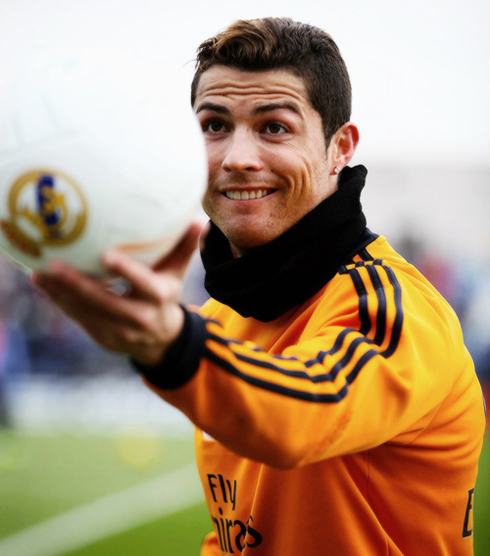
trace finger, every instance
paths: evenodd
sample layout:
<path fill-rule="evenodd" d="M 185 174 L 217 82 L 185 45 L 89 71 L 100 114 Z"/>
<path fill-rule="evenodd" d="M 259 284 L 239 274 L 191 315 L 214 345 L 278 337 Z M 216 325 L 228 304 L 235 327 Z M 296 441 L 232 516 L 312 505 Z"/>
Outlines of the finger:
<path fill-rule="evenodd" d="M 154 269 L 157 271 L 163 269 L 166 271 L 173 273 L 180 278 L 182 277 L 188 265 L 191 258 L 197 247 L 200 235 L 205 225 L 202 221 L 198 221 L 196 220 L 191 223 L 185 234 L 180 241 L 169 254 L 168 254 L 154 265 Z"/>
<path fill-rule="evenodd" d="M 78 321 L 89 318 L 95 319 L 102 316 L 108 316 L 129 322 L 134 308 L 134 301 L 117 295 L 106 289 L 103 282 L 88 276 L 61 262 L 57 261 L 51 264 L 47 272 L 43 273 L 33 273 L 32 280 L 34 286 L 40 289 L 68 315 Z"/>
<path fill-rule="evenodd" d="M 43 293 L 61 309 L 67 316 L 71 318 L 94 340 L 104 348 L 111 350 L 125 353 L 131 339 L 132 325 L 126 318 L 119 316 L 115 317 L 102 308 L 100 304 L 84 299 L 83 296 L 78 297 L 77 292 L 69 290 L 54 279 L 50 279 L 43 288 Z"/>
<path fill-rule="evenodd" d="M 103 255 L 103 263 L 106 269 L 128 281 L 131 285 L 131 297 L 136 298 L 145 299 L 149 301 L 158 302 L 172 296 L 172 293 L 178 289 L 174 276 L 159 276 L 152 268 L 122 252 L 114 249 L 107 252 Z"/>
<path fill-rule="evenodd" d="M 104 253 L 102 260 L 103 265 L 109 272 L 122 277 L 131 283 L 133 293 L 152 301 L 163 301 L 175 298 L 180 293 L 181 281 L 191 257 L 197 246 L 199 235 L 203 226 L 202 222 L 195 221 L 189 227 L 185 235 L 175 248 L 152 268 L 140 262 L 123 252 L 116 249 L 110 250 Z"/>

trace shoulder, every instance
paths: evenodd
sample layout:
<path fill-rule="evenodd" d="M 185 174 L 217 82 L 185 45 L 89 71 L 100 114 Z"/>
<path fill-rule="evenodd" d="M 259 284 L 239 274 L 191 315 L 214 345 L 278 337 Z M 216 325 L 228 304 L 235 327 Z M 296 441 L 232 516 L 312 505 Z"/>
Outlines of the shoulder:
<path fill-rule="evenodd" d="M 464 344 L 460 321 L 452 307 L 434 286 L 425 277 L 418 269 L 397 253 L 384 237 L 380 236 L 356 255 L 350 263 L 341 267 L 336 278 L 341 282 L 351 282 L 357 296 L 360 316 L 366 326 L 387 322 L 392 318 L 393 325 L 400 330 L 400 334 L 404 340 L 414 344 L 419 350 L 421 345 L 428 351 L 435 349 L 443 349 L 454 357 L 459 353 L 463 358 Z M 350 287 L 345 283 L 344 288 Z"/>

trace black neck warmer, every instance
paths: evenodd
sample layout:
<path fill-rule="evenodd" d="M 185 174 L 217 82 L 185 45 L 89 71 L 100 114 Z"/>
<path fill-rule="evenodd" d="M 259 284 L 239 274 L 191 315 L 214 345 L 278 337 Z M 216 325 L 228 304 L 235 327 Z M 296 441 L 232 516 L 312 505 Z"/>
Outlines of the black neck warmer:
<path fill-rule="evenodd" d="M 268 243 L 252 249 L 240 258 L 233 258 L 229 242 L 213 222 L 201 254 L 206 273 L 205 288 L 213 298 L 230 307 L 244 317 L 252 317 L 263 322 L 271 322 L 292 308 L 303 303 L 317 293 L 355 253 L 355 249 L 361 241 L 366 228 L 366 221 L 360 202 L 360 195 L 365 183 L 367 172 L 365 166 L 345 167 L 339 175 L 338 189 L 282 235 Z"/>

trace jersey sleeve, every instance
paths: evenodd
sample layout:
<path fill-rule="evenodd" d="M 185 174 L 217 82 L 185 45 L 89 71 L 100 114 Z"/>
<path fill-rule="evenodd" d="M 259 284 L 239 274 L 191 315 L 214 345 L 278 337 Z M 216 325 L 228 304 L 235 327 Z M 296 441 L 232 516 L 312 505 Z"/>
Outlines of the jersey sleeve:
<path fill-rule="evenodd" d="M 407 443 L 427 425 L 450 390 L 455 370 L 468 364 L 459 327 L 448 306 L 428 284 L 397 273 L 379 260 L 348 267 L 329 284 L 327 293 L 318 302 L 299 312 L 290 327 L 294 342 L 287 342 L 283 349 L 266 351 L 251 341 L 240 341 L 226 334 L 219 322 L 187 311 L 185 329 L 171 353 L 160 368 L 143 371 L 146 382 L 157 394 L 182 411 L 200 428 L 237 454 L 280 468 L 291 468 L 334 456 L 367 449 L 389 441 Z"/>
<path fill-rule="evenodd" d="M 213 531 L 205 536 L 200 551 L 200 556 L 222 556 L 219 548 L 218 539 L 216 533 Z"/>

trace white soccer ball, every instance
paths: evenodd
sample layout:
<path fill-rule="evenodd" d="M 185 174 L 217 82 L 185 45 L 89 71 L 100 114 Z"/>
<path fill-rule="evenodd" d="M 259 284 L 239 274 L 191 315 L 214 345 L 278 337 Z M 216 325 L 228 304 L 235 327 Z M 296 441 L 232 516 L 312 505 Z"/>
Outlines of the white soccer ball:
<path fill-rule="evenodd" d="M 156 65 L 152 66 L 117 52 L 85 51 L 80 53 L 46 58 L 25 70 L 12 91 L 11 100 L 0 103 L 0 249 L 15 263 L 25 269 L 46 269 L 52 259 L 61 259 L 88 273 L 103 274 L 100 257 L 105 250 L 116 246 L 147 264 L 153 264 L 176 244 L 197 212 L 207 184 L 207 163 L 203 136 L 189 103 L 189 95 L 182 92 L 181 75 Z"/>

